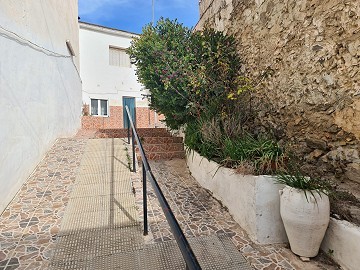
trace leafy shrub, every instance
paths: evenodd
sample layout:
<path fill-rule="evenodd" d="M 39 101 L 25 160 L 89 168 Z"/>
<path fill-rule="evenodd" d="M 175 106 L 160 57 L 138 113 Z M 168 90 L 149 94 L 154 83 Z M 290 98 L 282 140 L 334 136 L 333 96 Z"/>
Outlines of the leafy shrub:
<path fill-rule="evenodd" d="M 217 159 L 221 153 L 221 149 L 214 142 L 204 139 L 202 133 L 200 129 L 201 128 L 201 124 L 199 122 L 195 121 L 196 122 L 189 123 L 186 125 L 185 134 L 185 139 L 184 141 L 186 146 L 190 149 L 194 150 L 198 152 L 203 156 L 209 159 Z"/>
<path fill-rule="evenodd" d="M 168 19 L 160 19 L 155 26 L 150 24 L 143 28 L 143 32 L 140 37 L 134 39 L 128 51 L 133 63 L 137 66 L 136 72 L 139 80 L 146 88 L 150 90 L 150 107 L 165 115 L 166 119 L 165 122 L 171 128 L 176 129 L 188 122 L 192 121 L 188 103 L 189 103 L 187 89 L 190 81 L 186 75 L 191 69 L 191 30 L 176 21 L 172 21 Z"/>
<path fill-rule="evenodd" d="M 176 129 L 187 123 L 202 119 L 209 119 L 220 115 L 227 117 L 232 114 L 237 106 L 237 100 L 245 92 L 251 88 L 251 82 L 241 74 L 241 61 L 236 49 L 235 37 L 225 35 L 221 32 L 210 29 L 193 32 L 178 22 L 162 18 L 154 25 L 150 24 L 144 27 L 142 35 L 134 40 L 128 50 L 133 63 L 137 65 L 137 75 L 139 80 L 150 92 L 150 107 L 165 115 L 165 122 L 171 128 Z"/>
<path fill-rule="evenodd" d="M 257 173 L 272 173 L 281 165 L 283 154 L 279 146 L 271 140 L 267 140 L 261 137 L 255 138 L 245 133 L 246 128 L 253 117 L 251 106 L 251 82 L 241 72 L 241 59 L 237 52 L 235 37 L 207 28 L 202 31 L 193 32 L 176 21 L 161 18 L 156 25 L 150 24 L 144 27 L 142 35 L 138 38 L 134 39 L 128 51 L 133 62 L 137 67 L 137 75 L 139 80 L 150 92 L 150 107 L 165 115 L 165 121 L 168 127 L 175 129 L 185 126 L 185 143 L 188 148 L 196 150 L 202 155 L 228 166 L 254 167 Z"/>

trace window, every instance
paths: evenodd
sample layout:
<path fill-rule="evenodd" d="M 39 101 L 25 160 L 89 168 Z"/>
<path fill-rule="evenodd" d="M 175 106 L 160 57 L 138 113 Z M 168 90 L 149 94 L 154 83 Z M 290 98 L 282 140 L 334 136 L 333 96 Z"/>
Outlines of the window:
<path fill-rule="evenodd" d="M 109 47 L 109 64 L 113 66 L 126 67 L 130 68 L 131 67 L 130 58 L 128 54 L 126 53 L 125 49 L 121 48 Z"/>
<path fill-rule="evenodd" d="M 91 99 L 91 115 L 100 116 L 108 116 L 108 100 L 96 99 Z"/>

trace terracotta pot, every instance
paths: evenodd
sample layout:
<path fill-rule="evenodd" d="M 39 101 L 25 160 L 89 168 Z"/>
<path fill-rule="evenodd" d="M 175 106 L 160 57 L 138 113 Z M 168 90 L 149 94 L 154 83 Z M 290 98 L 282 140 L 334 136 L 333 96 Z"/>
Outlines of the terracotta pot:
<path fill-rule="evenodd" d="M 318 253 L 322 241 L 329 223 L 330 215 L 330 206 L 328 196 L 322 193 L 320 195 L 315 191 L 313 191 L 314 196 L 308 191 L 306 191 L 306 197 L 304 190 L 293 188 L 286 186 L 280 193 L 280 213 L 284 224 L 285 230 L 289 240 L 292 252 L 303 257 L 315 257 Z"/>

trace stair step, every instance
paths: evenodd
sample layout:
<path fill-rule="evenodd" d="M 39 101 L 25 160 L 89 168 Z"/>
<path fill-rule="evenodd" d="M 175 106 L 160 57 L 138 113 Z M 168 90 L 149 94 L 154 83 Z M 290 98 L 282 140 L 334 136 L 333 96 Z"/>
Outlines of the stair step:
<path fill-rule="evenodd" d="M 139 136 L 140 137 L 171 137 L 172 135 L 164 128 L 139 128 L 138 130 L 137 128 L 137 132 Z"/>
<path fill-rule="evenodd" d="M 161 143 L 159 144 L 143 144 L 143 147 L 145 151 L 145 153 L 162 152 L 183 151 L 184 149 L 184 147 L 182 143 L 171 143 L 169 144 L 165 143 L 161 144 Z M 137 152 L 139 151 L 137 147 Z"/>
<path fill-rule="evenodd" d="M 147 152 L 146 155 L 147 159 L 150 160 L 159 160 L 166 159 L 181 158 L 181 159 L 185 158 L 185 151 L 170 151 L 172 152 L 167 151 L 165 152 Z M 138 153 L 137 158 L 139 162 L 141 159 L 141 157 Z"/>
<path fill-rule="evenodd" d="M 141 140 L 142 144 L 155 144 L 172 143 L 181 143 L 183 142 L 183 138 L 181 137 L 171 137 L 165 136 L 167 137 L 162 137 L 158 136 L 160 137 L 141 137 Z"/>
<path fill-rule="evenodd" d="M 171 137 L 172 135 L 164 128 L 139 128 L 138 127 L 137 132 L 140 138 L 145 137 Z M 98 138 L 123 138 L 127 137 L 128 131 L 128 130 L 123 128 L 121 129 L 100 129 L 96 132 L 95 137 Z"/>

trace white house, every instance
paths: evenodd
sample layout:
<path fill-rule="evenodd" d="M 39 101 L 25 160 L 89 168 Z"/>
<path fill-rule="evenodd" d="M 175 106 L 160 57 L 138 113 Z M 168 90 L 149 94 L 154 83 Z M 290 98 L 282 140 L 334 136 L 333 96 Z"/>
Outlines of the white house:
<path fill-rule="evenodd" d="M 78 17 L 78 0 L 72 0 L 66 1 L 49 0 L 45 1 L 0 1 L 0 106 L 2 112 L 0 116 L 1 123 L 0 128 L 0 213 L 3 211 L 46 152 L 58 137 L 74 135 L 80 126 L 81 112 L 81 80 L 79 74 L 79 57 L 78 46 L 79 42 Z"/>
<path fill-rule="evenodd" d="M 83 22 L 80 22 L 80 54 L 81 76 L 83 84 L 83 110 L 82 127 L 85 129 L 101 129 L 122 128 L 127 126 L 127 122 L 124 117 L 124 106 L 125 104 L 132 108 L 135 115 L 137 127 L 154 127 L 157 123 L 157 117 L 153 112 L 149 110 L 147 99 L 143 97 L 145 90 L 143 86 L 137 81 L 137 77 L 135 71 L 135 66 L 130 63 L 130 57 L 125 51 L 131 44 L 132 39 L 138 36 L 137 34 L 124 31 Z"/>

